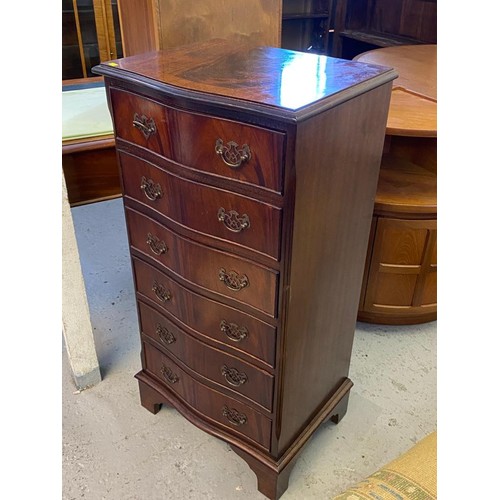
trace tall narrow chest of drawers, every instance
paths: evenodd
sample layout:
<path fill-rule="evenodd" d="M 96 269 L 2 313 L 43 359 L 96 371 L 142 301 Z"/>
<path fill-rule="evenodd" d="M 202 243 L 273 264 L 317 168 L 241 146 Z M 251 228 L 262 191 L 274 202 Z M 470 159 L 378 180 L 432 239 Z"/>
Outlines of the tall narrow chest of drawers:
<path fill-rule="evenodd" d="M 163 403 L 174 407 L 195 425 L 228 442 L 257 475 L 259 491 L 274 500 L 287 489 L 289 474 L 301 449 L 318 426 L 330 419 L 337 422 L 345 415 L 351 382 L 347 377 L 392 83 L 396 75 L 391 69 L 275 48 L 253 47 L 216 41 L 130 57 L 98 65 L 93 72 L 104 75 L 114 125 L 135 284 L 142 346 L 142 369 L 137 375 L 142 405 L 156 414 Z"/>

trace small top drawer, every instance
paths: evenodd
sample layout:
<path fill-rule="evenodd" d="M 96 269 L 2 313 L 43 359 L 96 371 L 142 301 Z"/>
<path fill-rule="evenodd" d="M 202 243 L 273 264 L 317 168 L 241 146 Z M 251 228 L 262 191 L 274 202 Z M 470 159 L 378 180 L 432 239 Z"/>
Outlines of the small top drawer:
<path fill-rule="evenodd" d="M 111 96 L 116 134 L 118 137 L 146 148 L 162 156 L 194 169 L 232 179 L 239 182 L 256 185 L 280 193 L 283 188 L 283 167 L 285 134 L 228 120 L 177 110 L 141 96 L 111 88 Z"/>
<path fill-rule="evenodd" d="M 128 92 L 120 91 L 112 88 L 110 91 L 111 98 L 113 119 L 116 137 L 121 138 L 138 145 L 146 148 L 167 158 L 173 158 L 173 151 L 171 141 L 168 109 L 153 101 Z"/>

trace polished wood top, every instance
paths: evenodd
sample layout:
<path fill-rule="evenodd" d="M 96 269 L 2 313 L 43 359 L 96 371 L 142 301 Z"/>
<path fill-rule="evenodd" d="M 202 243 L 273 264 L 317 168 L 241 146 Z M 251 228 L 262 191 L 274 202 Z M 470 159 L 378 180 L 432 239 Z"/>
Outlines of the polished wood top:
<path fill-rule="evenodd" d="M 219 40 L 204 42 L 165 51 L 151 52 L 104 63 L 92 69 L 96 73 L 130 80 L 135 78 L 144 83 L 155 81 L 157 86 L 177 87 L 183 91 L 208 93 L 217 96 L 293 111 L 302 109 L 331 97 L 341 95 L 345 99 L 352 88 L 357 87 L 355 94 L 394 79 L 396 73 L 389 68 L 317 55 L 270 47 L 256 47 Z"/>
<path fill-rule="evenodd" d="M 387 126 L 387 135 L 394 135 L 428 137 L 437 137 L 437 80 L 436 76 L 437 64 L 437 45 L 411 45 L 407 46 L 397 46 L 373 50 L 359 55 L 354 59 L 357 61 L 393 67 L 400 75 L 393 83 L 393 89 Z"/>

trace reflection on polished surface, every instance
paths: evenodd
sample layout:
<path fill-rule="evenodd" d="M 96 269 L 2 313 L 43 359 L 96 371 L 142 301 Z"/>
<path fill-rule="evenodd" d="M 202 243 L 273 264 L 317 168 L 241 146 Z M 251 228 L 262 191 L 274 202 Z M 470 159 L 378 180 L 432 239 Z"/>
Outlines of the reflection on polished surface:
<path fill-rule="evenodd" d="M 326 57 L 308 54 L 308 57 L 302 57 L 303 54 L 297 53 L 290 53 L 289 57 L 284 63 L 281 71 L 280 104 L 284 108 L 297 109 L 324 96 L 326 87 Z"/>
<path fill-rule="evenodd" d="M 196 91 L 268 105 L 289 110 L 297 110 L 327 97 L 337 94 L 371 78 L 384 77 L 390 78 L 392 72 L 389 68 L 307 53 L 297 52 L 269 47 L 250 47 L 245 45 L 231 44 L 222 40 L 214 40 L 203 45 L 203 50 L 196 44 L 182 51 L 152 52 L 106 63 L 100 67 L 108 67 L 106 74 L 113 75 L 113 69 L 139 74 L 144 77 L 189 91 Z"/>

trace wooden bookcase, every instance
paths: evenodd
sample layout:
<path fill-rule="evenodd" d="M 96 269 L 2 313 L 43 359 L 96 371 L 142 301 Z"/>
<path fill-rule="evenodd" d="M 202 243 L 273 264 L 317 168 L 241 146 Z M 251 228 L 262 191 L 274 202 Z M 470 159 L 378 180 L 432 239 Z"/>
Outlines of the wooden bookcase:
<path fill-rule="evenodd" d="M 335 13 L 333 17 L 333 50 L 331 56 L 351 59 L 361 53 L 378 48 L 399 45 L 407 45 L 425 43 L 434 45 L 437 41 L 437 5 L 436 0 L 336 0 Z"/>
<path fill-rule="evenodd" d="M 282 20 L 281 47 L 294 50 L 324 54 L 328 53 L 328 48 L 329 30 L 332 19 L 332 0 L 283 0 L 282 7 Z"/>
<path fill-rule="evenodd" d="M 101 62 L 123 56 L 121 34 L 119 23 L 117 0 L 63 0 L 62 5 L 62 80 L 68 80 L 92 77 L 91 68 Z"/>

